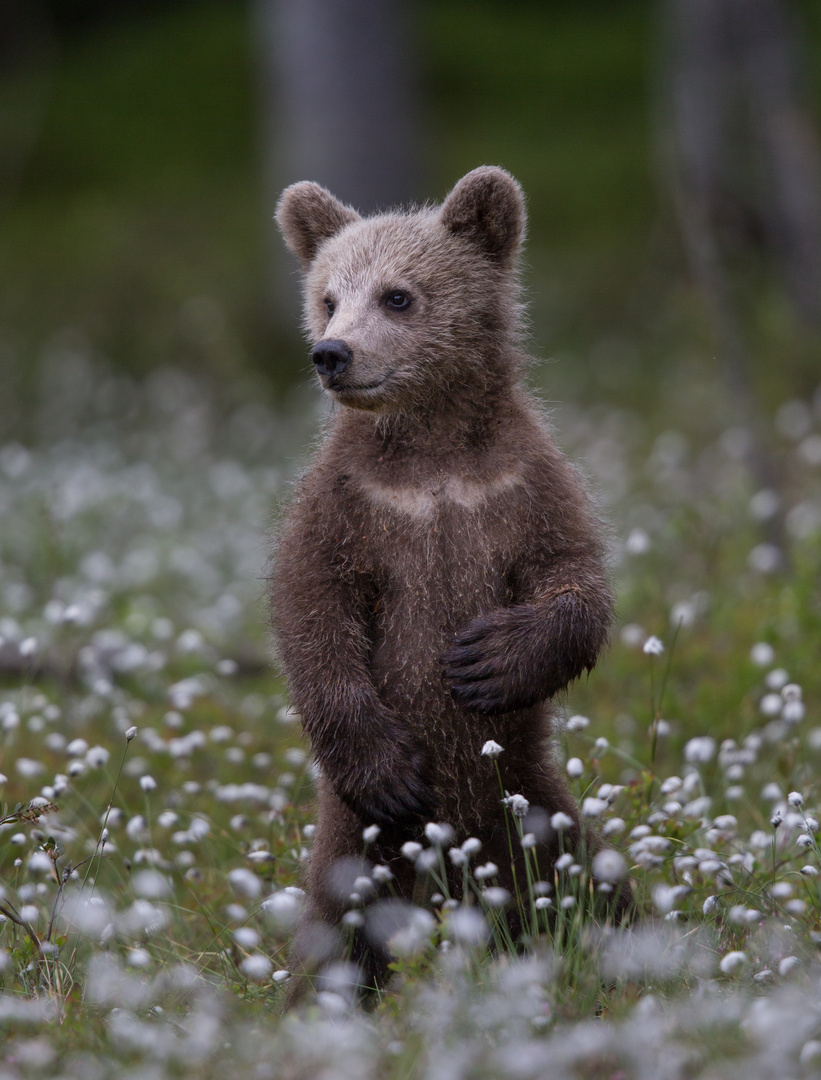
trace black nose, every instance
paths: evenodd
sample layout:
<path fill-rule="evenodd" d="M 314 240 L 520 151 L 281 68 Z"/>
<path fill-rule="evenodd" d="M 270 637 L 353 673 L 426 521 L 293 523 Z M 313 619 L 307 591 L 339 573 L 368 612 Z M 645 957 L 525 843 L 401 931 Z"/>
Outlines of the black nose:
<path fill-rule="evenodd" d="M 353 356 L 352 352 L 344 341 L 335 339 L 328 339 L 318 343 L 312 350 L 312 357 L 317 371 L 320 375 L 331 376 L 339 374 L 345 370 L 351 362 Z"/>

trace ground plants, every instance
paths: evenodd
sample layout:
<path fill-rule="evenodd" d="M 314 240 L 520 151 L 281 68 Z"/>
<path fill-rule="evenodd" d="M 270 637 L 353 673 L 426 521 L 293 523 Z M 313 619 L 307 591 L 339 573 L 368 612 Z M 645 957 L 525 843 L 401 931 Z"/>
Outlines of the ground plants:
<path fill-rule="evenodd" d="M 282 686 L 267 669 L 263 606 L 267 527 L 303 429 L 253 402 L 219 403 L 196 379 L 165 369 L 141 384 L 106 375 L 72 352 L 58 394 L 42 398 L 38 439 L 0 446 L 2 609 L 0 617 L 0 1077 L 209 1077 L 240 1070 L 254 1077 L 678 1077 L 815 1075 L 821 1061 L 819 844 L 821 749 L 817 647 L 821 618 L 821 399 L 789 402 L 772 419 L 785 484 L 778 494 L 749 487 L 746 433 L 707 424 L 664 431 L 614 409 L 563 410 L 556 416 L 563 443 L 596 474 L 614 523 L 620 620 L 609 655 L 590 679 L 571 690 L 557 746 L 591 828 L 601 830 L 609 846 L 595 868 L 599 888 L 628 873 L 641 917 L 631 933 L 616 932 L 599 914 L 588 866 L 568 855 L 553 870 L 530 863 L 515 896 L 499 889 L 478 845 L 435 821 L 406 853 L 420 872 L 420 904 L 391 911 L 385 931 L 396 955 L 394 983 L 366 1013 L 353 1005 L 357 973 L 344 963 L 325 973 L 318 1000 L 305 1012 L 282 1018 L 289 932 L 300 906 L 300 866 L 311 844 L 312 770 Z M 372 865 L 354 884 L 342 932 L 359 921 L 372 894 L 390 900 L 390 874 Z M 511 845 L 530 845 L 522 793 L 498 792 L 507 802 Z M 461 865 L 469 902 L 455 903 L 443 889 L 445 861 Z M 763 538 L 760 523 L 780 514 L 790 543 L 788 557 Z M 506 913 L 520 904 L 526 939 L 511 940 Z"/>

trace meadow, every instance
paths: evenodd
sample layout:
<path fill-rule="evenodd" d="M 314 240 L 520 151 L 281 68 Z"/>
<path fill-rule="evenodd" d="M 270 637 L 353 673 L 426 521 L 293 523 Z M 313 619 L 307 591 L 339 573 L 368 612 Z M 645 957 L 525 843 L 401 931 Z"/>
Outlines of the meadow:
<path fill-rule="evenodd" d="M 721 387 L 704 381 L 680 388 L 675 409 L 642 414 L 608 404 L 555 408 L 554 421 L 561 444 L 590 474 L 612 528 L 618 618 L 609 652 L 590 678 L 570 688 L 555 744 L 584 810 L 609 844 L 599 881 L 629 875 L 641 918 L 626 932 L 592 917 L 590 867 L 567 854 L 553 871 L 535 866 L 515 897 L 498 888 L 477 844 L 434 823 L 407 855 L 435 886 L 429 907 L 406 910 L 392 937 L 395 977 L 368 1012 L 355 1005 L 356 972 L 343 963 L 327 973 L 318 999 L 305 1012 L 283 1015 L 289 934 L 301 904 L 300 869 L 311 848 L 313 769 L 283 685 L 270 665 L 264 602 L 268 532 L 318 423 L 319 404 L 300 390 L 278 412 L 254 397 L 228 399 L 191 374 L 168 366 L 141 379 L 101 369 L 79 341 L 66 340 L 51 350 L 30 441 L 0 446 L 2 606 L 0 640 L 0 1079 L 217 1077 L 231 1070 L 253 1078 L 611 1078 L 805 1077 L 821 1071 L 819 828 L 821 761 L 819 634 L 821 627 L 821 397 L 787 400 L 767 422 L 784 483 L 780 492 L 756 490 L 749 473 L 750 434 L 728 425 Z M 390 874 L 377 865 L 357 883 L 342 933 L 361 922 L 365 899 L 390 895 Z M 463 866 L 466 900 L 459 904 L 439 890 L 445 859 Z M 530 845 L 515 799 L 510 806 L 511 844 Z M 505 912 L 520 906 L 526 938 L 511 942 Z M 786 556 L 766 536 L 777 520 L 789 539 Z"/>

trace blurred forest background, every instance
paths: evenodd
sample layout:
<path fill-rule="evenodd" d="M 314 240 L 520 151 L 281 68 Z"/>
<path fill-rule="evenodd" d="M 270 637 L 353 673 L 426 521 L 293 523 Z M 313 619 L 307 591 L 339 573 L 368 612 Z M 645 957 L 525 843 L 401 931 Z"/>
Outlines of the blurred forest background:
<path fill-rule="evenodd" d="M 439 200 L 463 173 L 481 163 L 501 163 L 520 179 L 530 200 L 526 282 L 532 305 L 533 351 L 545 361 L 536 377 L 549 401 L 596 401 L 706 423 L 723 409 L 768 413 L 792 397 L 810 397 L 818 385 L 821 311 L 821 4 L 795 0 L 420 0 L 399 7 L 376 0 L 4 0 L 0 14 L 0 414 L 7 435 L 28 439 L 36 399 L 71 356 L 134 378 L 171 364 L 206 376 L 231 400 L 259 394 L 274 405 L 309 379 L 307 352 L 299 337 L 294 272 L 270 220 L 277 192 L 292 180 L 314 178 L 364 210 L 405 200 Z"/>

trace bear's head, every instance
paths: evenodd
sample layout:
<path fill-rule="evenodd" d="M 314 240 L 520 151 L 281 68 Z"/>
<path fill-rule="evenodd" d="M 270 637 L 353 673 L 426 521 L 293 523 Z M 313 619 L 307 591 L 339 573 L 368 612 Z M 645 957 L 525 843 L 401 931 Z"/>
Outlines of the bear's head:
<path fill-rule="evenodd" d="M 460 180 L 440 207 L 383 213 L 364 218 L 313 182 L 300 182 L 284 190 L 275 215 L 287 245 L 305 271 L 305 329 L 313 347 L 312 356 L 322 387 L 337 401 L 351 407 L 381 413 L 430 411 L 449 399 L 477 398 L 512 378 L 522 309 L 518 301 L 518 256 L 525 229 L 524 197 L 517 181 L 501 168 L 479 167 Z"/>

